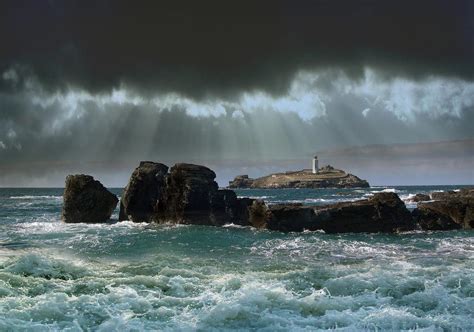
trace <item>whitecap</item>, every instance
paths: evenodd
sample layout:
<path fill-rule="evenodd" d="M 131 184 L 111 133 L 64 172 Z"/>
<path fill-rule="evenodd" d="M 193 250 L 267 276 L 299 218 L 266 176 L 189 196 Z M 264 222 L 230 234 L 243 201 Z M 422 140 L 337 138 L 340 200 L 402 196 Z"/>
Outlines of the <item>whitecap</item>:
<path fill-rule="evenodd" d="M 23 200 L 42 199 L 47 199 L 62 200 L 63 198 L 63 196 L 45 195 L 23 195 L 21 196 L 11 196 L 8 198 L 12 199 Z"/>
<path fill-rule="evenodd" d="M 246 228 L 250 228 L 250 226 L 245 226 L 239 225 L 232 223 L 227 223 L 229 224 L 225 224 L 221 227 L 226 228 L 239 228 L 241 229 Z"/>
<path fill-rule="evenodd" d="M 237 196 L 237 198 L 241 198 L 258 199 L 268 199 L 273 198 L 276 196 L 271 196 L 265 195 L 259 196 L 253 195 L 255 196 Z"/>
<path fill-rule="evenodd" d="M 378 190 L 373 190 L 370 192 L 375 193 L 397 193 L 401 192 L 401 191 L 394 188 L 384 188 L 386 189 Z"/>

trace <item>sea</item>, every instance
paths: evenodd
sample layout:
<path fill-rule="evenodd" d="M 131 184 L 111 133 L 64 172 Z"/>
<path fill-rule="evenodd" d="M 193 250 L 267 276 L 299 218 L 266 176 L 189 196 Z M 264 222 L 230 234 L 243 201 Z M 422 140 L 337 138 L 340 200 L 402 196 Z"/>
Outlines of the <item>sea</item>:
<path fill-rule="evenodd" d="M 61 222 L 62 188 L 1 188 L 0 193 L 0 331 L 326 331 L 474 331 L 474 231 L 428 232 L 416 231 L 399 234 L 326 234 L 322 232 L 284 233 L 230 225 L 223 227 L 184 225 L 158 225 L 126 221 L 118 222 L 118 209 L 114 213 L 109 224 L 66 224 Z M 364 199 L 378 192 L 396 192 L 411 210 L 417 206 L 409 200 L 415 194 L 459 189 L 463 186 L 391 186 L 360 189 L 339 189 L 237 190 L 239 196 L 260 198 L 270 203 L 295 202 L 312 205 Z M 120 197 L 122 189 L 116 188 L 111 190 Z"/>

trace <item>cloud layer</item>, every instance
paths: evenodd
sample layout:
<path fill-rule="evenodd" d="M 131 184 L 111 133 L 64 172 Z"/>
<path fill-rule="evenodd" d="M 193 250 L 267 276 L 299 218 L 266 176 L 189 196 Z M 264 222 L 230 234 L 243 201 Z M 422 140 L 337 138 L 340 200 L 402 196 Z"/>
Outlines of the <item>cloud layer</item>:
<path fill-rule="evenodd" d="M 142 2 L 139 6 L 129 1 L 20 1 L 3 1 L 0 5 L 0 37 L 4 46 L 0 52 L 0 173 L 0 185 L 16 183 L 12 178 L 34 179 L 56 169 L 61 178 L 66 172 L 90 168 L 105 172 L 110 165 L 121 165 L 128 170 L 139 160 L 214 162 L 255 164 L 279 160 L 306 158 L 318 150 L 372 144 L 415 143 L 472 138 L 474 116 L 474 7 L 471 1 L 298 1 L 240 1 L 232 4 L 214 1 L 184 2 Z"/>
<path fill-rule="evenodd" d="M 0 127 L 0 152 L 4 163 L 38 160 L 102 160 L 175 159 L 198 158 L 206 160 L 225 159 L 281 159 L 298 157 L 325 148 L 381 143 L 400 143 L 448 140 L 469 138 L 473 136 L 471 125 L 474 119 L 474 83 L 456 78 L 431 77 L 418 81 L 396 78 L 389 80 L 375 70 L 366 69 L 362 78 L 354 80 L 341 71 L 298 72 L 285 93 L 277 96 L 262 91 L 244 92 L 228 99 L 212 98 L 198 100 L 176 93 L 141 94 L 124 86 L 109 93 L 92 94 L 84 90 L 50 91 L 34 78 L 23 77 L 13 67 L 3 73 L 4 84 L 14 85 L 19 79 L 29 83 L 23 89 L 0 93 L 1 120 Z"/>
<path fill-rule="evenodd" d="M 0 55 L 0 73 L 15 65 L 37 78 L 47 90 L 66 89 L 71 86 L 93 93 L 108 92 L 124 83 L 142 92 L 151 91 L 175 92 L 195 98 L 204 98 L 210 96 L 229 97 L 244 91 L 260 90 L 279 95 L 286 90 L 299 70 L 318 70 L 330 67 L 342 68 L 350 77 L 361 77 L 365 66 L 382 69 L 389 75 L 397 75 L 412 79 L 435 75 L 449 76 L 472 80 L 474 76 L 472 61 L 474 53 L 474 7 L 471 1 L 420 0 L 354 1 L 337 0 L 327 1 L 239 1 L 231 4 L 220 1 L 200 1 L 144 2 L 139 5 L 131 1 L 2 1 L 0 12 L 2 51 Z"/>

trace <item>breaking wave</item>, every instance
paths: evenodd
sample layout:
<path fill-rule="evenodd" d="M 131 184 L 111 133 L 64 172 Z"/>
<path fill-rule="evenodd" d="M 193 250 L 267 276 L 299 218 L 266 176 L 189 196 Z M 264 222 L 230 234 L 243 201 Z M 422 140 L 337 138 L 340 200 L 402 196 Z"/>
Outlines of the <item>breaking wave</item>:
<path fill-rule="evenodd" d="M 29 195 L 25 195 L 21 196 L 12 196 L 8 197 L 11 199 L 24 200 L 42 200 L 47 199 L 62 200 L 63 198 L 62 196 L 44 195 L 39 195 L 35 196 Z"/>
<path fill-rule="evenodd" d="M 0 331 L 81 331 L 142 330 L 183 331 L 261 330 L 266 331 L 312 331 L 316 330 L 367 331 L 474 331 L 474 239 L 469 231 L 433 232 L 416 231 L 393 235 L 381 234 L 345 234 L 333 235 L 311 232 L 286 234 L 233 225 L 214 227 L 182 225 L 154 225 L 126 221 L 103 224 L 65 224 L 60 221 L 60 204 L 49 204 L 46 198 L 31 198 L 34 204 L 23 207 L 23 199 L 10 199 L 22 193 L 0 195 L 0 268 Z M 272 196 L 269 200 L 286 202 L 297 201 L 307 204 L 325 204 L 336 201 L 365 198 L 374 188 L 353 190 L 273 191 L 273 195 L 263 192 L 246 191 L 248 196 Z M 416 192 L 431 192 L 432 188 L 410 190 L 396 187 L 403 200 L 409 200 Z M 41 196 L 59 196 L 45 191 Z"/>

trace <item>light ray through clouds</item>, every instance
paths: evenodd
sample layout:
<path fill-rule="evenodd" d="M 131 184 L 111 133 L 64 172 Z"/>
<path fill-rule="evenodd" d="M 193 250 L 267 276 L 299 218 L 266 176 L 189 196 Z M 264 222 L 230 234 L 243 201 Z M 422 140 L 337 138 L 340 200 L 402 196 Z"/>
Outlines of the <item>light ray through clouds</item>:
<path fill-rule="evenodd" d="M 471 124 L 474 117 L 474 84 L 460 79 L 440 77 L 432 77 L 417 81 L 399 77 L 387 79 L 385 75 L 369 68 L 360 79 L 352 79 L 339 70 L 313 71 L 302 71 L 296 74 L 286 93 L 275 95 L 262 91 L 245 91 L 231 98 L 213 96 L 197 100 L 178 93 L 154 94 L 142 94 L 125 83 L 107 93 L 94 94 L 71 87 L 65 90 L 52 92 L 44 88 L 33 77 L 24 77 L 12 68 L 0 77 L 12 86 L 12 90 L 1 92 L 2 120 L 0 124 L 0 155 L 4 169 L 16 164 L 40 161 L 59 162 L 104 162 L 135 161 L 143 159 L 204 162 L 215 160 L 261 161 L 306 158 L 321 149 L 373 144 L 410 143 L 473 138 Z"/>

